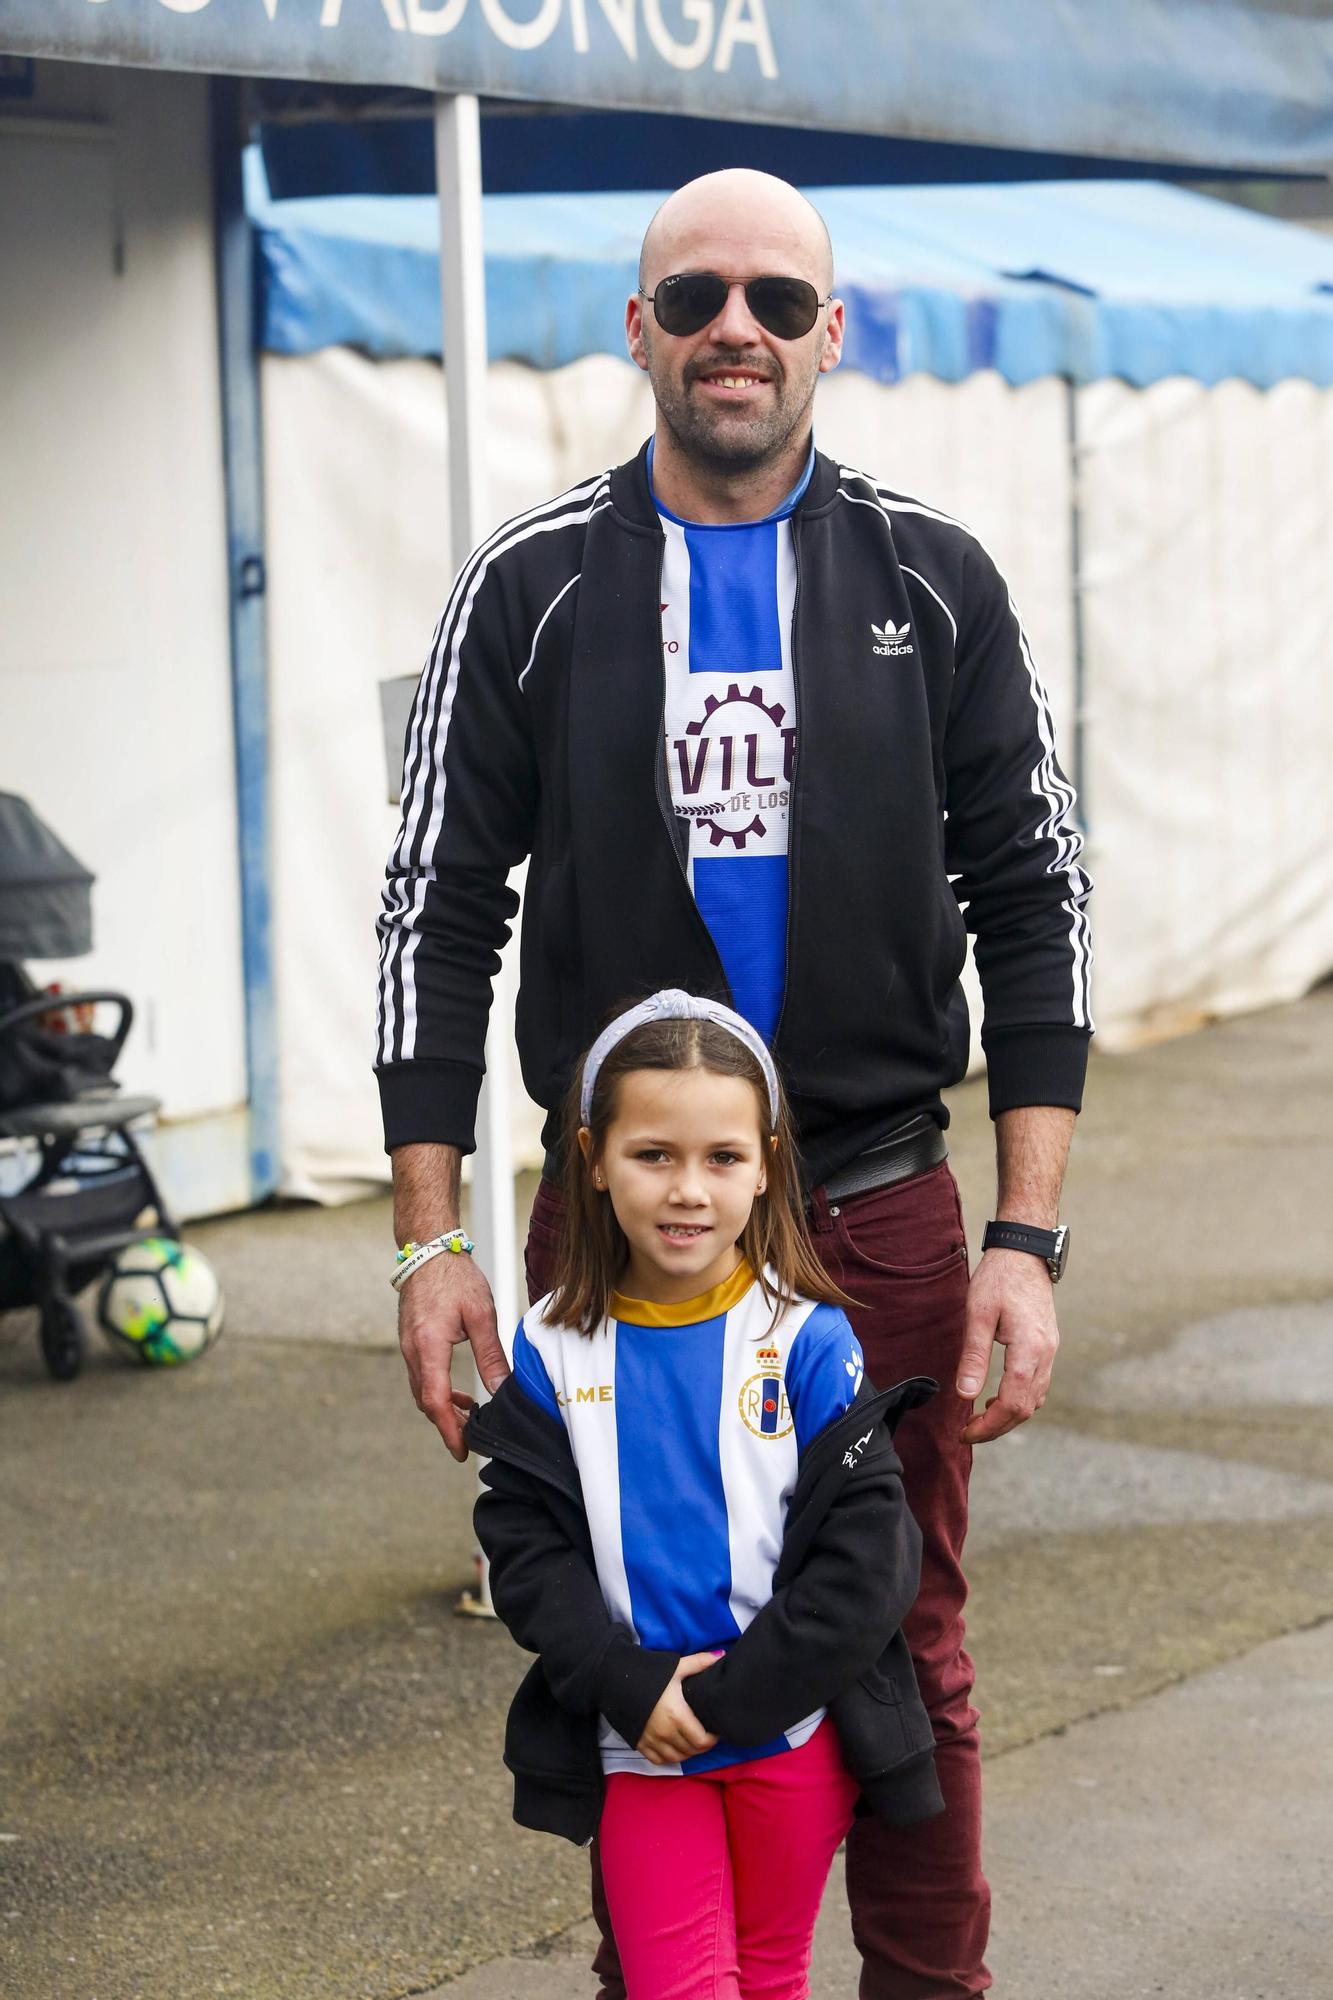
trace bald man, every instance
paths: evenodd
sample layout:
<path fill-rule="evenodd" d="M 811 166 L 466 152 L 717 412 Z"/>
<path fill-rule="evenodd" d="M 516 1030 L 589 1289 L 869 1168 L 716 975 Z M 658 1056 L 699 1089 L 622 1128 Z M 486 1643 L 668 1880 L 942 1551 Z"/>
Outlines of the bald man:
<path fill-rule="evenodd" d="M 922 1592 L 905 1628 L 935 1731 L 945 1814 L 909 1830 L 858 1817 L 847 1842 L 847 1875 L 864 2000 L 937 2000 L 985 1992 L 989 1896 L 980 1865 L 979 1763 L 961 1565 L 971 1453 L 1030 1418 L 1045 1399 L 1058 1338 L 1052 1292 L 1068 1249 L 1057 1206 L 1089 1045 L 1087 879 L 1044 695 L 1008 590 L 979 542 L 950 518 L 816 452 L 812 416 L 817 381 L 840 362 L 845 324 L 826 227 L 810 203 L 779 179 L 737 170 L 694 180 L 664 203 L 649 227 L 625 321 L 630 357 L 651 379 L 655 431 L 636 458 L 505 524 L 465 563 L 434 635 L 407 739 L 402 826 L 389 863 L 382 918 L 378 1067 L 399 1242 L 457 1241 L 460 1159 L 471 1147 L 493 973 L 518 902 L 505 885 L 512 865 L 529 856 L 516 1030 L 528 1092 L 547 1109 L 547 1164 L 530 1223 L 526 1270 L 533 1299 L 548 1291 L 561 1220 L 555 1116 L 577 1058 L 613 1011 L 668 985 L 727 1000 L 770 1041 L 792 1093 L 817 1254 L 850 1297 L 872 1380 L 930 1374 L 942 1388 L 898 1433 L 907 1492 L 923 1533 Z M 483 1271 L 463 1253 L 428 1258 L 400 1291 L 400 1338 L 414 1396 L 456 1457 L 464 1455 L 449 1359 L 466 1339 L 489 1389 L 507 1374 Z M 944 1091 L 964 1075 L 970 1038 L 961 989 L 966 929 L 975 933 L 998 1167 L 998 1207 L 971 1280 L 956 1188 L 946 1161 Z M 625 1992 L 598 1887 L 601 1994 Z M 997 1392 L 975 1413 L 996 1342 L 1005 1357 Z"/>

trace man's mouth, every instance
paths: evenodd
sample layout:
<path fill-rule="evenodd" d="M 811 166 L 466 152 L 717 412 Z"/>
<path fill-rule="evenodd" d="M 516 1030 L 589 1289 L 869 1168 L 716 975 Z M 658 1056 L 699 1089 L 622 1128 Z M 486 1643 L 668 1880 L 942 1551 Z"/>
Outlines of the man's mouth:
<path fill-rule="evenodd" d="M 710 367 L 697 368 L 694 379 L 710 390 L 733 394 L 750 392 L 769 384 L 773 378 L 767 372 L 735 364 L 717 364 Z"/>

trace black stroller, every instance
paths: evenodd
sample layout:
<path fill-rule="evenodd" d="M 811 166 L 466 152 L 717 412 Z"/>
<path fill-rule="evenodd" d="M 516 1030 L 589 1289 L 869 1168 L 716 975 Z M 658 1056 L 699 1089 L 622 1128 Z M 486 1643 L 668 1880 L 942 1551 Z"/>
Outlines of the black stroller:
<path fill-rule="evenodd" d="M 40 1314 L 40 1344 L 49 1371 L 57 1380 L 71 1380 L 81 1367 L 87 1333 L 74 1295 L 104 1272 L 123 1248 L 143 1237 L 180 1235 L 130 1127 L 159 1110 L 159 1099 L 122 1095 L 112 1074 L 134 1019 L 129 997 L 111 991 L 39 994 L 19 961 L 25 958 L 66 958 L 91 950 L 91 876 L 21 798 L 0 792 L 0 1312 L 36 1306 Z M 92 1031 L 103 1007 L 118 1010 L 109 1034 Z"/>

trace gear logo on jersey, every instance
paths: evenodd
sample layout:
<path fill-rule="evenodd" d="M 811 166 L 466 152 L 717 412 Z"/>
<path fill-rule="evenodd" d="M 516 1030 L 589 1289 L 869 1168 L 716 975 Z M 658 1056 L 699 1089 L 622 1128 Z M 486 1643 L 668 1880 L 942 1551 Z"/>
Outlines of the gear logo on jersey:
<path fill-rule="evenodd" d="M 910 630 L 910 621 L 905 621 L 901 627 L 896 627 L 891 618 L 886 620 L 884 627 L 871 623 L 871 630 L 877 643 L 873 647 L 874 654 L 882 656 L 893 656 L 911 653 L 914 648 L 908 637 Z"/>
<path fill-rule="evenodd" d="M 779 1439 L 788 1436 L 794 1427 L 794 1417 L 780 1374 L 764 1372 L 751 1376 L 742 1384 L 738 1399 L 739 1413 L 748 1430 L 763 1439 Z"/>
<path fill-rule="evenodd" d="M 785 711 L 780 702 L 766 703 L 762 688 L 754 684 L 743 694 L 739 682 L 731 682 L 724 695 L 708 694 L 701 712 L 687 723 L 683 735 L 670 743 L 678 766 L 672 777 L 676 816 L 705 823 L 710 848 L 730 847 L 742 853 L 752 838 L 759 842 L 787 812 L 794 757 L 795 730 L 785 725 Z"/>

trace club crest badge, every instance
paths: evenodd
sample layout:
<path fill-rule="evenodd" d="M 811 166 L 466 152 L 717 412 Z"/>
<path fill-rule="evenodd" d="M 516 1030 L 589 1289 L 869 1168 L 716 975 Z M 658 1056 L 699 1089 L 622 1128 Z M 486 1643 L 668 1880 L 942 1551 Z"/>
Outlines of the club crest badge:
<path fill-rule="evenodd" d="M 748 1378 L 741 1387 L 738 1400 L 739 1413 L 748 1430 L 763 1439 L 778 1439 L 788 1436 L 794 1428 L 794 1417 L 780 1372 L 780 1351 L 776 1348 L 760 1348 L 756 1356 L 762 1371 Z"/>

